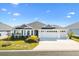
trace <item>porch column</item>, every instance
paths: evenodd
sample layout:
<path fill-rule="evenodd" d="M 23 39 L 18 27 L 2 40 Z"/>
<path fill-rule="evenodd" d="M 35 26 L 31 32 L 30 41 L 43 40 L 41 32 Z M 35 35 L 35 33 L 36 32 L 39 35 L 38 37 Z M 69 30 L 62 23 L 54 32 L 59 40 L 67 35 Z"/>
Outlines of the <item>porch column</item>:
<path fill-rule="evenodd" d="M 60 38 L 60 30 L 57 30 L 58 38 L 59 40 Z"/>
<path fill-rule="evenodd" d="M 34 29 L 33 31 L 33 36 L 34 34 Z"/>
<path fill-rule="evenodd" d="M 25 36 L 27 36 L 27 30 L 25 30 Z"/>
<path fill-rule="evenodd" d="M 31 30 L 29 30 L 30 33 L 29 34 L 31 35 Z"/>
<path fill-rule="evenodd" d="M 21 35 L 22 37 L 24 33 L 22 32 L 24 32 L 23 29 L 19 31 L 21 31 Z"/>
<path fill-rule="evenodd" d="M 26 36 L 26 32 L 24 28 L 24 36 Z"/>

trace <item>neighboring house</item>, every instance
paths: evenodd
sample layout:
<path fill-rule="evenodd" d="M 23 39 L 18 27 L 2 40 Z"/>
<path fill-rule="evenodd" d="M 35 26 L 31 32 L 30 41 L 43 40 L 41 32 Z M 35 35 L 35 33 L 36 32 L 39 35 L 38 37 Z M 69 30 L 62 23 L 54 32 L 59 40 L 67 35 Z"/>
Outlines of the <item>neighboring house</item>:
<path fill-rule="evenodd" d="M 12 31 L 14 36 L 16 37 L 17 36 L 23 36 L 36 35 L 43 40 L 46 40 L 50 39 L 54 40 L 51 38 L 58 39 L 63 39 L 68 38 L 66 36 L 68 31 L 66 31 L 68 30 L 64 28 L 57 25 L 50 25 L 44 24 L 40 22 L 36 21 L 37 22 L 33 22 L 28 24 L 24 24 L 20 26 L 16 26 L 13 30 L 14 31 Z"/>
<path fill-rule="evenodd" d="M 75 22 L 77 23 L 74 23 L 70 25 L 67 26 L 66 28 L 67 28 L 69 32 L 73 32 L 77 35 L 79 36 L 79 22 Z"/>
<path fill-rule="evenodd" d="M 0 22 L 0 37 L 5 36 L 6 36 L 10 35 L 12 28 L 11 26 L 5 24 Z"/>

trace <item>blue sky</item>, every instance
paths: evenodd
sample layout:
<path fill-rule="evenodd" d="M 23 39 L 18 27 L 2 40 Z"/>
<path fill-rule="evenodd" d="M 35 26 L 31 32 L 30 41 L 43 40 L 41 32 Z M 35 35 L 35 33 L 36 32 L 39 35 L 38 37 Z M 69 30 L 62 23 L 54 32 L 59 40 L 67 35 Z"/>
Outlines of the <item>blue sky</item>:
<path fill-rule="evenodd" d="M 79 21 L 79 4 L 75 3 L 76 4 L 70 3 L 71 4 L 65 3 L 66 4 L 62 3 L 0 3 L 0 22 L 2 22 L 11 26 L 14 26 L 22 24 L 26 24 L 31 22 L 38 21 L 48 24 L 57 25 L 63 26 L 67 26 L 68 25 Z"/>

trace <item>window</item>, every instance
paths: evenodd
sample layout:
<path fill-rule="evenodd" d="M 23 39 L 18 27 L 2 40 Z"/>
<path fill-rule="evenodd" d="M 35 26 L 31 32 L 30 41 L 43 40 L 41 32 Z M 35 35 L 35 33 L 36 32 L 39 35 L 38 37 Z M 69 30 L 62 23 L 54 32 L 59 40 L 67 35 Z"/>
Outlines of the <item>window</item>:
<path fill-rule="evenodd" d="M 59 32 L 66 32 L 63 30 L 61 31 Z"/>
<path fill-rule="evenodd" d="M 49 32 L 58 32 L 56 31 L 46 31 Z"/>
<path fill-rule="evenodd" d="M 43 32 L 45 31 L 40 31 Z"/>
<path fill-rule="evenodd" d="M 0 35 L 1 37 L 1 32 Z"/>

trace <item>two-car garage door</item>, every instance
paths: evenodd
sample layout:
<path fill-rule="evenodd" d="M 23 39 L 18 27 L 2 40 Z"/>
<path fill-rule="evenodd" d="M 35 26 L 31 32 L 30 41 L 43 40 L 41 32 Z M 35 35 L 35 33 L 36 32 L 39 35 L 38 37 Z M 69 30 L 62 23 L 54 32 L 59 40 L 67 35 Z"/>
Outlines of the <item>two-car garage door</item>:
<path fill-rule="evenodd" d="M 39 36 L 41 41 L 55 41 L 59 39 L 63 39 L 63 40 L 67 39 L 67 32 L 65 31 L 53 30 L 40 30 L 39 32 Z"/>

